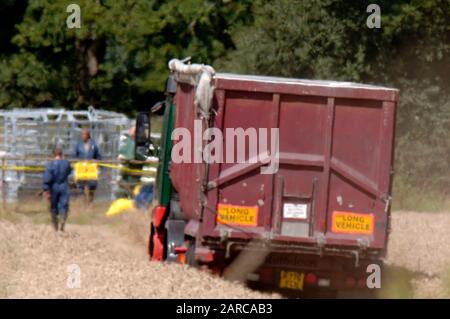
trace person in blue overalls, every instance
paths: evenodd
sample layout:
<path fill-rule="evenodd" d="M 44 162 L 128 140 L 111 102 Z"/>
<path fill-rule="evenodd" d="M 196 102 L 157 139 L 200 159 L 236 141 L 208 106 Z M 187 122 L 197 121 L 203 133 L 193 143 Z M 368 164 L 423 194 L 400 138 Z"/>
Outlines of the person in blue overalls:
<path fill-rule="evenodd" d="M 89 129 L 83 129 L 81 136 L 81 140 L 76 145 L 74 152 L 73 157 L 77 159 L 88 160 L 101 160 L 101 155 L 98 147 L 93 139 L 91 139 L 90 133 Z M 93 201 L 94 195 L 97 185 L 97 181 L 91 180 L 93 181 L 88 181 L 78 182 L 77 185 L 79 189 L 83 190 L 86 198 L 89 203 Z"/>
<path fill-rule="evenodd" d="M 51 204 L 50 208 L 51 214 L 51 218 L 54 229 L 64 231 L 65 221 L 66 223 L 69 207 L 69 203 L 70 191 L 68 179 L 72 171 L 70 163 L 62 158 L 63 154 L 61 148 L 55 148 L 53 152 L 54 156 L 54 160 L 47 164 L 43 177 L 43 186 L 44 196 L 50 200 Z"/>

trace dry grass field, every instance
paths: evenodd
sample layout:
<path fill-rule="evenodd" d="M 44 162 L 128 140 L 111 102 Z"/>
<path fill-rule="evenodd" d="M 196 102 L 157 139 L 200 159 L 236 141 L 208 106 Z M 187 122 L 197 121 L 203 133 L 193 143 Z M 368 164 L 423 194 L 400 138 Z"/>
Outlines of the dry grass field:
<path fill-rule="evenodd" d="M 153 262 L 149 262 L 146 253 L 149 217 L 144 213 L 136 211 L 112 218 L 104 216 L 108 204 L 97 203 L 89 207 L 80 202 L 73 201 L 66 233 L 55 233 L 50 226 L 45 202 L 33 201 L 3 208 L 0 213 L 0 298 L 7 298 L 86 298 L 267 298 L 278 298 L 278 294 L 268 294 L 251 290 L 241 284 L 227 281 L 182 265 Z M 447 225 L 450 225 L 450 213 L 394 212 L 382 289 L 379 295 L 386 298 L 441 298 L 450 297 L 450 232 Z M 69 266 L 78 265 L 81 272 L 81 288 L 67 288 Z"/>

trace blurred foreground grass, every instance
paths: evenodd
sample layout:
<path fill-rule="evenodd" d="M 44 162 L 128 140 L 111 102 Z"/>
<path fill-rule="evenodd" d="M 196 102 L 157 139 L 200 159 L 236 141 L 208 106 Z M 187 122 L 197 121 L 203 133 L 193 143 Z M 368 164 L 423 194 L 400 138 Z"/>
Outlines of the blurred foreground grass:
<path fill-rule="evenodd" d="M 378 294 L 378 298 L 397 299 L 407 299 L 414 298 L 414 288 L 412 282 L 415 276 L 411 272 L 406 269 L 400 267 L 390 266 L 385 266 L 383 269 L 382 286 Z"/>
<path fill-rule="evenodd" d="M 110 227 L 114 230 L 126 235 L 139 244 L 147 245 L 150 220 L 149 211 L 145 211 L 133 210 L 113 217 L 109 217 L 105 215 L 110 205 L 108 202 L 95 201 L 89 205 L 85 203 L 82 198 L 71 199 L 69 213 L 66 230 L 70 232 L 70 225 L 88 225 L 93 226 L 100 225 Z M 0 219 L 4 219 L 14 223 L 18 223 L 26 221 L 35 224 L 50 224 L 49 202 L 44 199 L 29 199 L 31 200 L 14 203 L 0 204 Z"/>
<path fill-rule="evenodd" d="M 402 210 L 406 211 L 425 212 L 435 212 L 450 211 L 450 196 L 447 194 L 449 190 L 442 189 L 441 191 L 431 190 L 425 187 L 423 188 L 416 186 L 412 186 L 407 183 L 401 178 L 394 178 L 392 206 L 394 211 Z"/>
<path fill-rule="evenodd" d="M 94 227 L 98 225 L 104 227 L 109 227 L 115 235 L 124 235 L 140 246 L 143 252 L 146 250 L 149 233 L 150 216 L 149 212 L 133 211 L 112 217 L 107 217 L 105 214 L 110 204 L 107 202 L 95 202 L 90 205 L 86 205 L 81 199 L 76 198 L 71 201 L 70 211 L 68 220 L 67 231 L 71 232 L 71 225 L 82 225 L 88 227 Z M 430 291 L 425 294 L 417 292 L 417 283 L 428 280 L 428 278 L 404 268 L 389 265 L 384 267 L 383 274 L 382 287 L 377 294 L 378 297 L 385 298 L 417 298 L 423 296 L 427 298 L 435 296 L 434 291 Z M 30 223 L 50 226 L 50 215 L 48 211 L 48 202 L 45 200 L 33 199 L 26 201 L 22 201 L 16 204 L 0 205 L 0 219 L 5 219 L 15 223 Z M 447 291 L 443 295 L 450 296 L 450 264 L 449 271 L 438 278 L 441 283 L 437 286 L 442 286 Z M 436 294 L 437 297 L 443 294 Z"/>

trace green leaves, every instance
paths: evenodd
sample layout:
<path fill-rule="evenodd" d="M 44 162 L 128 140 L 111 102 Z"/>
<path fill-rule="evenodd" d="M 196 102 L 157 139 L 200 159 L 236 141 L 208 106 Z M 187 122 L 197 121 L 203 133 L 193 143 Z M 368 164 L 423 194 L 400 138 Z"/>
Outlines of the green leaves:
<path fill-rule="evenodd" d="M 39 106 L 51 100 L 52 96 L 48 91 L 48 84 L 54 75 L 51 71 L 47 70 L 45 66 L 37 60 L 35 56 L 27 53 L 21 53 L 8 58 L 0 60 L 0 105 L 4 105 L 9 107 L 30 106 Z"/>
<path fill-rule="evenodd" d="M 0 78 L 0 86 L 10 88 L 2 95 L 15 96 L 15 99 L 3 97 L 0 101 L 0 107 L 5 107 L 14 100 L 19 106 L 34 100 L 34 93 L 29 96 L 28 92 L 42 92 L 46 103 L 71 108 L 84 107 L 89 103 L 100 107 L 130 112 L 139 108 L 139 103 L 152 93 L 163 91 L 168 72 L 167 65 L 168 60 L 175 57 L 193 56 L 196 62 L 211 63 L 225 54 L 234 44 L 228 31 L 229 27 L 246 20 L 251 1 L 189 0 L 173 0 L 165 2 L 154 0 L 128 0 L 120 1 L 106 0 L 102 1 L 82 0 L 76 1 L 81 9 L 81 29 L 67 29 L 66 24 L 67 14 L 66 7 L 72 1 L 38 0 L 29 2 L 22 20 L 16 27 L 17 32 L 12 38 L 12 43 L 20 53 L 12 57 L 5 55 L 5 59 L 22 60 L 22 70 L 13 68 L 6 63 L 2 66 L 14 73 L 23 72 L 27 74 L 38 72 L 29 78 L 29 83 L 16 83 L 11 87 L 10 79 L 5 76 Z M 48 70 L 49 76 L 43 78 L 37 69 L 27 62 L 25 56 L 32 56 L 42 69 Z M 30 87 L 31 91 L 26 90 L 25 95 L 13 90 L 21 91 L 23 87 Z M 39 84 L 34 81 L 34 77 L 40 78 Z"/>

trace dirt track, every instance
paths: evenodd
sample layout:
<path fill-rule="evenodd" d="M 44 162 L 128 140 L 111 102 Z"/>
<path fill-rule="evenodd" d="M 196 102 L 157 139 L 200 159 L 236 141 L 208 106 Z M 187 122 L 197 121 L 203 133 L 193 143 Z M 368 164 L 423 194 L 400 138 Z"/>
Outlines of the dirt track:
<path fill-rule="evenodd" d="M 412 296 L 418 298 L 450 298 L 450 213 L 427 213 L 405 212 L 394 212 L 392 218 L 392 230 L 388 247 L 388 255 L 385 261 L 392 273 L 388 280 L 393 281 L 400 275 L 404 277 L 403 280 L 410 280 L 411 287 L 413 291 Z M 386 284 L 395 284 L 388 281 Z"/>
<path fill-rule="evenodd" d="M 55 234 L 48 226 L 25 223 L 15 224 L 7 222 L 0 222 L 0 296 L 14 298 L 30 297 L 35 298 L 42 297 L 71 298 L 83 297 L 96 298 L 258 298 L 271 296 L 251 291 L 239 284 L 234 284 L 184 266 L 173 264 L 149 263 L 143 249 L 125 237 L 118 237 L 105 226 L 86 226 L 70 225 L 66 234 Z M 77 264 L 81 271 L 81 289 L 67 289 L 68 271 L 67 267 L 72 264 Z"/>
<path fill-rule="evenodd" d="M 48 225 L 33 223 L 27 220 L 18 222 L 0 220 L 0 297 L 40 297 L 75 298 L 82 297 L 105 298 L 115 297 L 136 298 L 146 297 L 155 298 L 245 298 L 278 297 L 252 291 L 237 283 L 231 283 L 184 266 L 152 262 L 148 262 L 143 243 L 107 225 L 69 225 L 66 234 L 55 234 Z M 402 212 L 393 214 L 392 232 L 386 264 L 388 273 L 383 293 L 384 297 L 448 297 L 447 281 L 450 270 L 450 232 L 447 228 L 450 223 L 450 214 L 432 214 Z M 81 289 L 67 289 L 68 271 L 67 267 L 72 264 L 77 264 L 81 271 Z"/>

